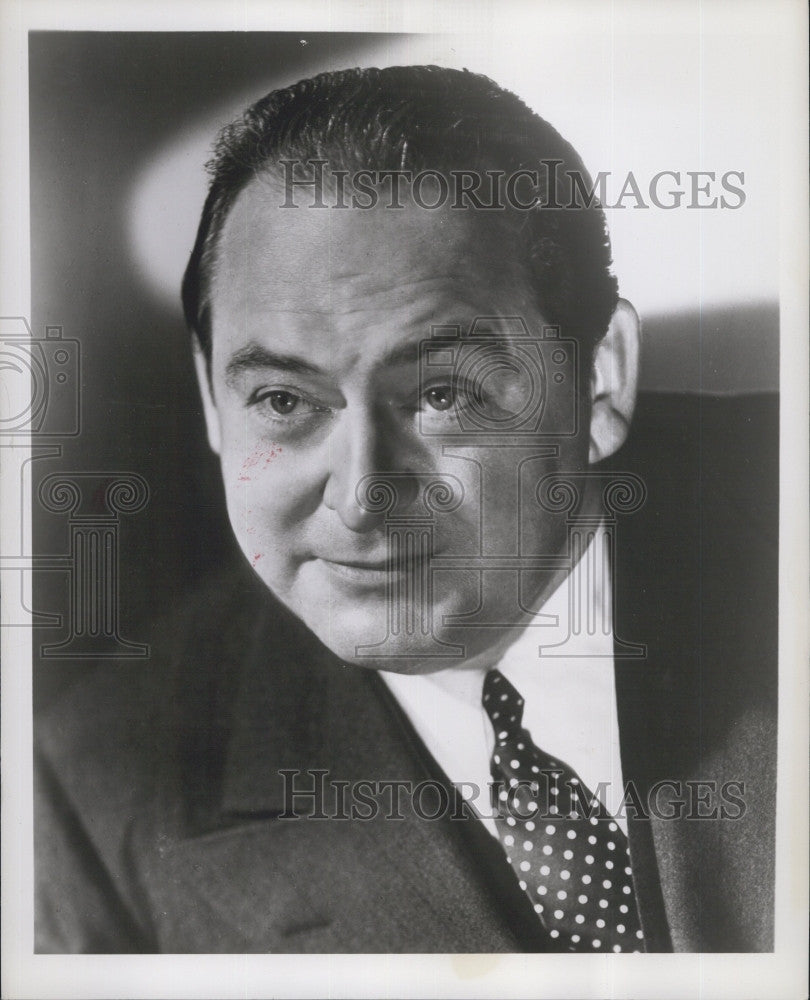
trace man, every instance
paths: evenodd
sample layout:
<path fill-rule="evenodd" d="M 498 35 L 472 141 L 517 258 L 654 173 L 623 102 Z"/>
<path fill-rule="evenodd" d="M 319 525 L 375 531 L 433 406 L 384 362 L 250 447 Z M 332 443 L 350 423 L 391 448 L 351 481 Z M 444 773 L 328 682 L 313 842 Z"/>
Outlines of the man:
<path fill-rule="evenodd" d="M 326 74 L 269 95 L 222 133 L 212 163 L 212 182 L 183 289 L 211 446 L 220 458 L 231 527 L 245 560 L 176 610 L 149 670 L 117 670 L 80 684 L 39 725 L 39 950 L 116 952 L 369 951 L 750 951 L 771 949 L 775 759 L 775 551 L 768 401 L 641 400 L 631 436 L 639 361 L 638 318 L 617 293 L 602 210 L 587 195 L 591 183 L 575 150 L 519 100 L 483 77 L 428 66 Z"/>

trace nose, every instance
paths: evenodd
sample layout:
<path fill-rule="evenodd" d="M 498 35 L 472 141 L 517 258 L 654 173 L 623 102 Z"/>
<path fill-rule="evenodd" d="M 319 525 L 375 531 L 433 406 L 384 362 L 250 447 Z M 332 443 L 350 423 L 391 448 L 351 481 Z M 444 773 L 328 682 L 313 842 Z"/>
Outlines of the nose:
<path fill-rule="evenodd" d="M 385 418 L 385 414 L 369 408 L 352 413 L 348 407 L 344 412 L 339 433 L 330 437 L 330 472 L 324 488 L 323 500 L 326 507 L 336 512 L 345 527 L 356 533 L 367 533 L 380 527 L 389 508 L 369 510 L 358 502 L 358 487 L 367 475 L 386 480 L 386 474 L 397 473 L 389 479 L 397 510 L 412 502 L 416 493 L 416 478 L 409 475 L 401 475 L 408 472 L 405 449 L 397 439 L 397 431 Z"/>

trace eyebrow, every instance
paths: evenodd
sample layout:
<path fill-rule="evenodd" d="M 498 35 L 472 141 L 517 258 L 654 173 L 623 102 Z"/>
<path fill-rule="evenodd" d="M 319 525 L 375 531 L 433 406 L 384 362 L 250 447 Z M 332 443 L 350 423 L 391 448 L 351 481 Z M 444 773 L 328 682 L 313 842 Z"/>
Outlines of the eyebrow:
<path fill-rule="evenodd" d="M 297 356 L 279 354 L 257 344 L 250 344 L 235 352 L 228 361 L 225 371 L 226 382 L 231 383 L 243 372 L 260 369 L 272 369 L 296 374 L 325 375 L 324 370 L 313 364 Z"/>
<path fill-rule="evenodd" d="M 288 372 L 294 374 L 328 376 L 327 372 L 322 368 L 297 356 L 280 354 L 258 344 L 249 344 L 235 352 L 228 361 L 225 371 L 226 382 L 231 385 L 242 372 L 266 369 Z M 420 345 L 418 341 L 401 344 L 387 353 L 383 359 L 383 364 L 392 365 L 417 362 L 419 355 Z"/>

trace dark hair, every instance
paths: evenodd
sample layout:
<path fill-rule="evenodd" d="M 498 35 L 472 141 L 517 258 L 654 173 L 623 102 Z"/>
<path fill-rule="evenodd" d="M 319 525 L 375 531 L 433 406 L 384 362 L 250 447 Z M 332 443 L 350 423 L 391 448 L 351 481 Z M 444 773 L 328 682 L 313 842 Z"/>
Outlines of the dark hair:
<path fill-rule="evenodd" d="M 221 131 L 207 168 L 212 178 L 195 243 L 183 280 L 182 295 L 186 320 L 210 362 L 211 340 L 210 291 L 218 244 L 229 211 L 248 181 L 285 159 L 324 159 L 331 169 L 434 170 L 444 173 L 454 170 L 534 170 L 556 183 L 577 174 L 591 189 L 591 181 L 575 149 L 520 99 L 481 74 L 430 66 L 380 68 L 327 72 L 266 95 Z M 549 323 L 561 325 L 563 335 L 577 337 L 588 353 L 604 334 L 617 300 L 617 283 L 610 271 L 610 245 L 602 206 L 586 202 L 573 208 L 535 208 L 520 212 L 518 248 L 531 275 L 540 311 Z M 549 204 L 556 192 L 537 192 L 540 205 Z M 559 195 L 559 204 L 568 204 L 568 188 Z M 552 172 L 540 166 L 554 162 L 559 165 Z"/>

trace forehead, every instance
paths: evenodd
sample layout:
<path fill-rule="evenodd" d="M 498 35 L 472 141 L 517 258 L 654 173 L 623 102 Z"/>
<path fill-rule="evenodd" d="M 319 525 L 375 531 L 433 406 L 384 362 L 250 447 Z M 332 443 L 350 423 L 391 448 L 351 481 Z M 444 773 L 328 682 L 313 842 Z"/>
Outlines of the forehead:
<path fill-rule="evenodd" d="M 311 338 L 314 319 L 318 331 L 370 337 L 384 328 L 387 339 L 429 333 L 431 323 L 457 323 L 465 327 L 478 315 L 530 315 L 535 313 L 534 297 L 519 253 L 514 229 L 505 219 L 467 209 L 427 210 L 406 202 L 404 208 L 343 209 L 306 207 L 283 208 L 284 193 L 274 184 L 258 177 L 241 192 L 227 218 L 220 240 L 211 296 L 214 353 L 220 353 L 236 341 L 265 340 L 271 335 L 290 336 L 297 330 Z"/>

